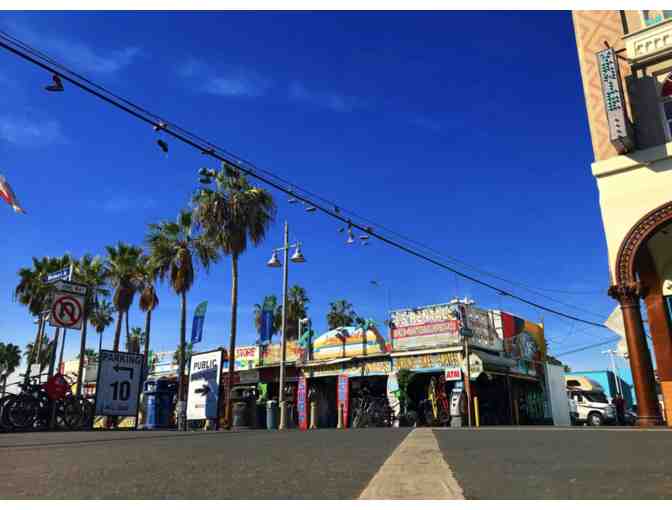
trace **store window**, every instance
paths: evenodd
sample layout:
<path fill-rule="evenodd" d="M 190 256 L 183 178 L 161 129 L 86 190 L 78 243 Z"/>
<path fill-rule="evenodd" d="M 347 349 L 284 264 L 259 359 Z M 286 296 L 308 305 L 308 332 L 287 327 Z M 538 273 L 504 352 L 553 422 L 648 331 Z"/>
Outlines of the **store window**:
<path fill-rule="evenodd" d="M 645 26 L 650 26 L 658 23 L 666 19 L 672 18 L 672 10 L 644 10 L 640 12 Z"/>
<path fill-rule="evenodd" d="M 666 78 L 662 85 L 661 94 L 661 113 L 663 118 L 665 131 L 667 140 L 672 140 L 672 72 Z"/>

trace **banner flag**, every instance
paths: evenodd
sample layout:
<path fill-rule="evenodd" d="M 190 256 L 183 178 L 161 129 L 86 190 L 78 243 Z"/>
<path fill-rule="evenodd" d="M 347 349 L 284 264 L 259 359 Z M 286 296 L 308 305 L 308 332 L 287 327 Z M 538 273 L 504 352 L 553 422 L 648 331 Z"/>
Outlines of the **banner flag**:
<path fill-rule="evenodd" d="M 207 307 L 207 300 L 198 305 L 194 313 L 194 316 L 191 334 L 191 343 L 194 344 L 202 341 L 203 328 Z"/>
<path fill-rule="evenodd" d="M 13 191 L 11 187 L 7 181 L 4 176 L 0 175 L 0 196 L 5 202 L 11 206 L 16 213 L 21 213 L 25 214 L 25 212 L 19 204 Z"/>

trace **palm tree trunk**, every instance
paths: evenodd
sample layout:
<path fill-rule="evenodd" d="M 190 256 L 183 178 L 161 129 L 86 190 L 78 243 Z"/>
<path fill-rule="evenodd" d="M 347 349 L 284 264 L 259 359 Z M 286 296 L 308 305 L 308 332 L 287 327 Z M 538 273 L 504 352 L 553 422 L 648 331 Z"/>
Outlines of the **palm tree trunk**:
<path fill-rule="evenodd" d="M 38 326 L 36 335 L 35 340 L 33 343 L 33 349 L 28 357 L 27 362 L 27 367 L 25 372 L 24 383 L 27 385 L 30 379 L 30 372 L 31 366 L 35 361 L 35 359 L 39 359 L 39 350 L 41 347 L 42 327 L 43 329 L 44 318 L 42 314 L 40 314 L 38 320 Z"/>
<path fill-rule="evenodd" d="M 99 348 L 98 352 L 99 362 L 100 360 L 102 348 L 103 332 L 103 331 L 100 331 L 99 334 Z"/>
<path fill-rule="evenodd" d="M 227 395 L 225 415 L 226 428 L 230 429 L 232 425 L 232 402 L 231 398 L 232 392 L 235 363 L 236 332 L 237 328 L 237 317 L 238 271 L 238 254 L 232 254 L 232 283 L 231 306 L 231 324 L 230 341 L 228 357 L 228 366 L 229 370 L 228 377 Z"/>
<path fill-rule="evenodd" d="M 129 309 L 125 311 L 125 318 L 126 338 L 126 343 L 130 348 L 129 340 L 130 336 L 129 327 L 129 315 L 130 309 Z M 129 351 L 132 349 L 128 349 Z"/>
<path fill-rule="evenodd" d="M 148 309 L 146 313 L 145 328 L 144 350 L 145 360 L 146 360 L 149 353 L 150 338 L 151 316 L 152 310 Z"/>
<path fill-rule="evenodd" d="M 184 383 L 184 379 L 186 359 L 186 292 L 181 292 L 181 299 L 180 332 L 180 349 L 178 389 L 178 407 L 179 411 L 178 418 L 178 430 L 186 430 L 186 387 Z"/>
<path fill-rule="evenodd" d="M 121 327 L 123 318 L 122 310 L 119 310 L 117 320 L 115 327 L 115 333 L 113 345 L 113 351 L 119 351 L 119 347 L 121 331 Z"/>
<path fill-rule="evenodd" d="M 82 394 L 84 361 L 85 355 L 88 320 L 88 316 L 87 311 L 85 306 L 82 321 L 81 337 L 80 348 L 80 354 L 78 370 L 76 394 L 79 398 Z"/>

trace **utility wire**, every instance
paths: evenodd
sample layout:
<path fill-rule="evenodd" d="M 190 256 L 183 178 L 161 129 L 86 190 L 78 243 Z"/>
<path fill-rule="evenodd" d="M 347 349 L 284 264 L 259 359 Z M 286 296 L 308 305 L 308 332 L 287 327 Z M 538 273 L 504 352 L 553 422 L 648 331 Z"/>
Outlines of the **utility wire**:
<path fill-rule="evenodd" d="M 461 271 L 390 238 L 377 233 L 369 226 L 358 223 L 347 217 L 335 205 L 331 208 L 326 207 L 314 199 L 310 199 L 295 192 L 296 186 L 287 187 L 277 183 L 278 177 L 265 171 L 261 171 L 251 163 L 240 159 L 204 139 L 173 124 L 169 124 L 162 118 L 110 92 L 89 80 L 69 70 L 51 58 L 21 42 L 17 39 L 1 32 L 0 39 L 0 46 L 23 59 L 59 76 L 66 81 L 115 107 L 173 137 L 211 157 L 229 165 L 290 196 L 321 211 L 331 217 L 349 225 L 393 247 L 453 273 L 465 279 L 538 309 L 568 319 L 600 328 L 607 328 L 603 324 L 581 318 L 540 304 L 507 291 Z M 304 191 L 304 195 L 315 196 Z"/>
<path fill-rule="evenodd" d="M 554 354 L 554 357 L 560 358 L 559 357 L 580 352 L 601 346 L 608 344 L 614 343 L 618 338 L 612 338 L 612 339 L 593 344 L 588 345 L 583 347 L 568 351 L 558 354 Z"/>

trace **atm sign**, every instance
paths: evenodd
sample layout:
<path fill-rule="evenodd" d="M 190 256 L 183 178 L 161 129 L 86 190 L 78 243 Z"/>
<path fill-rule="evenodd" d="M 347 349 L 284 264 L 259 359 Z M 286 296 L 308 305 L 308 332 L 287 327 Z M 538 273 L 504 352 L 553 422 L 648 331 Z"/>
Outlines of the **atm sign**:
<path fill-rule="evenodd" d="M 449 367 L 445 369 L 445 380 L 448 381 L 452 381 L 461 380 L 462 378 L 461 369 L 458 367 Z"/>

